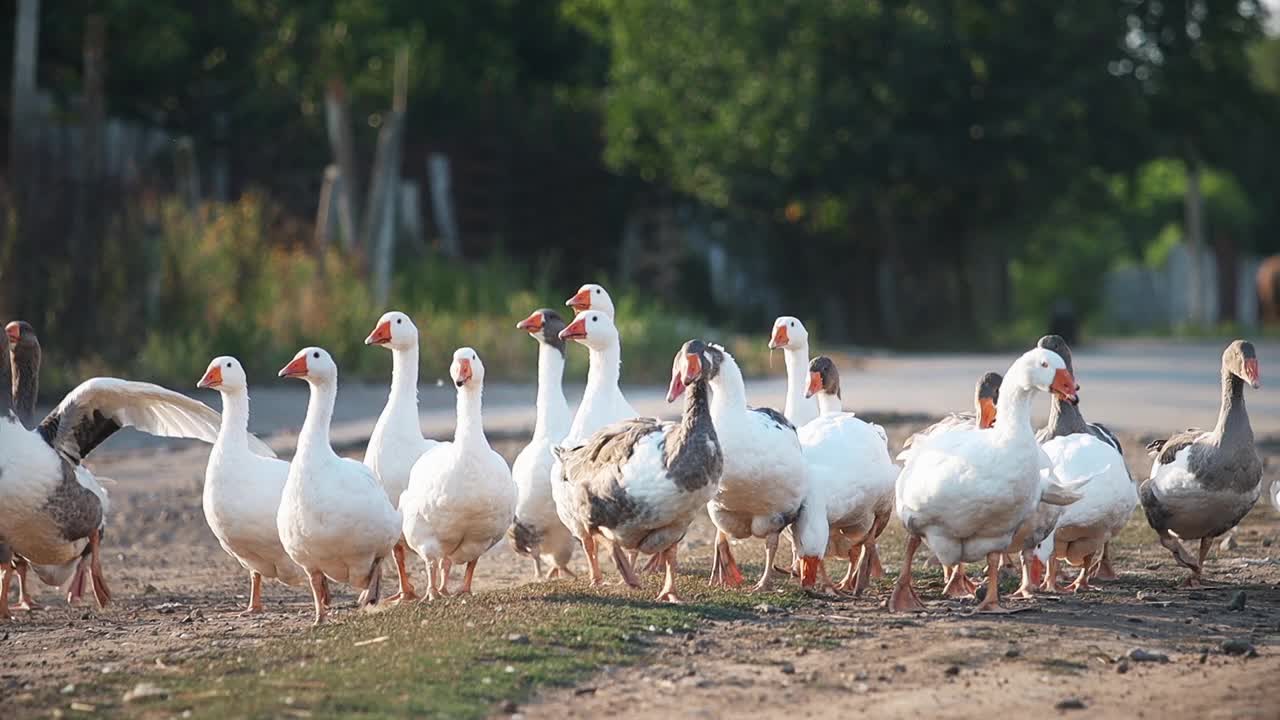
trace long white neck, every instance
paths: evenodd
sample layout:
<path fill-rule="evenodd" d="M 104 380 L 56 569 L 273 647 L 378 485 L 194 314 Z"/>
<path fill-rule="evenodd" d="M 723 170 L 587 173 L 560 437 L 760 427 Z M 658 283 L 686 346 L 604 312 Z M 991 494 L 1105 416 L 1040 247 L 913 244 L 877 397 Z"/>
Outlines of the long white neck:
<path fill-rule="evenodd" d="M 820 415 L 825 415 L 831 413 L 839 413 L 843 412 L 842 400 L 836 394 L 825 392 L 821 392 L 816 395 Z"/>
<path fill-rule="evenodd" d="M 568 432 L 571 420 L 568 404 L 563 391 L 562 383 L 565 360 L 563 352 L 550 344 L 540 343 L 538 361 L 538 381 L 536 407 L 535 438 L 550 437 L 560 440 Z"/>
<path fill-rule="evenodd" d="M 785 348 L 783 352 L 787 379 L 786 395 L 784 413 L 788 419 L 794 420 L 804 405 L 813 402 L 805 397 L 808 381 L 809 355 L 807 342 L 798 348 Z"/>
<path fill-rule="evenodd" d="M 247 451 L 247 430 L 249 415 L 249 397 L 246 389 L 221 390 L 222 404 L 222 412 L 219 433 L 215 442 L 215 450 L 228 451 Z"/>
<path fill-rule="evenodd" d="M 298 440 L 297 455 L 301 456 L 317 452 L 326 452 L 334 454 L 330 443 L 330 428 L 336 397 L 336 385 L 330 380 L 307 380 L 310 387 L 310 398 L 306 415 Z"/>
<path fill-rule="evenodd" d="M 391 386 L 385 413 L 390 414 L 410 413 L 416 418 L 418 410 L 418 397 L 419 349 L 416 343 L 410 347 L 392 350 L 393 364 Z"/>
<path fill-rule="evenodd" d="M 998 420 L 993 428 L 999 439 L 1004 442 L 1029 438 L 1034 442 L 1035 437 L 1031 422 L 1031 405 L 1036 389 L 1025 386 L 1021 381 L 1012 379 L 1017 373 L 1009 372 L 1000 386 L 996 416 Z"/>
<path fill-rule="evenodd" d="M 747 406 L 744 380 L 740 370 L 733 358 L 725 354 L 719 372 L 711 382 L 713 390 L 711 401 L 711 410 L 714 417 L 725 417 L 730 413 L 743 413 L 747 411 Z"/>
<path fill-rule="evenodd" d="M 598 391 L 617 387 L 620 377 L 620 342 L 613 342 L 603 349 L 597 350 L 593 348 L 589 348 L 589 366 L 586 387 L 583 393 L 590 393 L 594 390 Z"/>
<path fill-rule="evenodd" d="M 466 385 L 458 390 L 457 397 L 457 421 L 454 442 L 459 448 L 466 448 L 489 447 L 483 428 L 482 415 L 482 388 L 478 386 Z"/>

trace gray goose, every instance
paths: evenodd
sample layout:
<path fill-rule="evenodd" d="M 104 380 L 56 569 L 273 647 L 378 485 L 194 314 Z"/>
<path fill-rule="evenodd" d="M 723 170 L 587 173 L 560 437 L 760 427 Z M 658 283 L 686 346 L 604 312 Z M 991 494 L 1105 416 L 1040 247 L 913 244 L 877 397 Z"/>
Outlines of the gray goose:
<path fill-rule="evenodd" d="M 111 599 L 99 562 L 99 549 L 108 495 L 91 472 L 80 463 L 88 454 L 122 427 L 132 427 L 159 436 L 197 439 L 212 443 L 216 438 L 220 420 L 219 414 L 198 401 L 154 385 L 111 378 L 93 378 L 76 387 L 33 431 L 23 427 L 12 412 L 10 395 L 0 393 L 0 540 L 35 567 L 75 565 L 67 600 L 74 602 L 82 595 L 89 579 L 100 608 Z M 11 382 L 9 339 L 5 332 L 0 350 L 0 382 Z M 0 599 L 0 615 L 8 615 L 7 598 Z M 255 437 L 250 443 L 259 448 L 264 447 Z"/>
<path fill-rule="evenodd" d="M 1246 383 L 1256 389 L 1261 387 L 1258 362 L 1254 346 L 1249 341 L 1235 340 L 1224 350 L 1221 367 L 1222 399 L 1217 423 L 1212 431 L 1187 430 L 1148 444 L 1147 449 L 1155 458 L 1150 477 L 1139 487 L 1139 496 L 1150 526 L 1158 533 L 1161 544 L 1172 552 L 1176 561 L 1192 572 L 1184 583 L 1185 587 L 1200 587 L 1204 561 L 1214 540 L 1233 528 L 1248 514 L 1261 494 L 1262 463 L 1255 447 L 1253 433 L 1245 405 L 1243 388 Z M 1200 540 L 1198 558 L 1193 558 L 1179 540 Z"/>
<path fill-rule="evenodd" d="M 628 586 L 640 587 L 626 550 L 661 556 L 665 569 L 665 582 L 656 600 L 680 603 L 674 584 L 677 547 L 691 523 L 715 494 L 723 468 L 724 458 L 711 416 L 708 382 L 719 372 L 722 355 L 699 340 L 687 341 L 675 358 L 668 402 L 686 394 L 680 422 L 664 422 L 651 418 L 635 418 L 605 427 L 574 447 L 554 449 L 562 465 L 568 508 L 584 539 L 584 546 L 593 546 L 597 533 L 612 541 L 614 561 Z M 592 567 L 592 577 L 599 577 L 598 565 Z M 588 559 L 594 562 L 595 553 L 588 551 Z"/>
<path fill-rule="evenodd" d="M 1079 408 L 1079 402 L 1071 403 L 1052 395 L 1048 423 L 1038 434 L 1037 439 L 1042 444 L 1054 438 L 1080 433 L 1088 433 L 1111 446 L 1124 460 L 1124 450 L 1117 436 L 1103 424 L 1086 422 Z M 1072 354 L 1069 346 L 1065 339 L 1058 335 L 1051 334 L 1042 337 L 1038 342 L 1038 346 L 1058 353 L 1065 361 L 1069 370 L 1074 372 Z M 1103 579 L 1113 579 L 1117 577 L 1111 562 L 1110 541 L 1104 547 L 1101 559 L 1092 571 L 1093 576 Z M 1060 515 L 1061 508 L 1056 508 Z M 1124 472 L 1128 473 L 1127 465 Z"/>

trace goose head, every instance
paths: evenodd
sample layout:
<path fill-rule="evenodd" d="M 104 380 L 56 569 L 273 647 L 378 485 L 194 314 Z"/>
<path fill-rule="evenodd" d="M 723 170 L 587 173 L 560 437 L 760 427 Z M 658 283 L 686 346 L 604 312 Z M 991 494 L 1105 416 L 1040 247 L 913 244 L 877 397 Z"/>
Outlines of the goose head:
<path fill-rule="evenodd" d="M 607 315 L 611 318 L 615 318 L 615 306 L 609 294 L 600 284 L 589 283 L 581 286 L 574 296 L 568 299 L 565 304 L 570 307 L 577 313 L 593 310 L 601 312 Z"/>
<path fill-rule="evenodd" d="M 1078 385 L 1062 357 L 1052 351 L 1037 347 L 1024 354 L 1011 368 L 1004 382 L 1012 382 L 1024 388 L 1048 392 L 1061 399 L 1070 402 L 1076 401 Z"/>
<path fill-rule="evenodd" d="M 365 345 L 374 345 L 386 347 L 392 350 L 400 350 L 411 349 L 417 346 L 419 341 L 419 335 L 418 330 L 407 314 L 399 311 L 390 311 L 381 316 L 375 328 L 365 340 Z"/>
<path fill-rule="evenodd" d="M 38 338 L 32 325 L 28 322 L 19 320 L 8 323 L 5 327 L 5 331 L 11 345 L 15 347 L 24 344 L 31 344 L 38 345 Z"/>
<path fill-rule="evenodd" d="M 1073 361 L 1071 349 L 1065 339 L 1058 335 L 1051 334 L 1042 337 L 1037 343 L 1037 347 L 1049 350 L 1059 355 L 1063 360 L 1068 371 L 1074 373 L 1073 366 Z M 1078 392 L 1079 387 L 1075 388 Z"/>
<path fill-rule="evenodd" d="M 460 389 L 467 388 L 477 388 L 482 387 L 485 373 L 484 366 L 475 350 L 469 347 L 463 347 L 455 351 L 450 368 L 450 376 L 456 387 Z"/>
<path fill-rule="evenodd" d="M 769 349 L 796 350 L 807 347 L 809 336 L 803 324 L 798 318 L 791 316 L 780 316 L 775 321 L 769 343 Z"/>
<path fill-rule="evenodd" d="M 565 341 L 560 338 L 560 334 L 566 327 L 565 321 L 554 309 L 543 308 L 535 311 L 516 325 L 516 329 L 524 330 L 541 344 L 548 345 L 555 347 L 563 352 Z"/>
<path fill-rule="evenodd" d="M 589 310 L 580 313 L 558 336 L 562 341 L 574 340 L 593 350 L 602 351 L 619 343 L 619 333 L 611 317 L 601 311 Z"/>
<path fill-rule="evenodd" d="M 709 382 L 717 376 L 724 356 L 717 346 L 708 344 L 700 340 L 694 339 L 686 342 L 675 356 L 673 363 L 672 377 L 667 396 L 667 402 L 674 402 L 692 384 Z"/>
<path fill-rule="evenodd" d="M 234 391 L 243 391 L 247 389 L 247 378 L 242 365 L 234 356 L 218 356 L 211 361 L 206 371 L 195 387 L 200 388 L 216 389 L 223 392 Z"/>
<path fill-rule="evenodd" d="M 1261 389 L 1260 373 L 1256 351 L 1252 343 L 1245 340 L 1235 340 L 1223 351 L 1222 364 L 1224 371 L 1229 372 L 1249 384 L 1253 389 Z"/>
<path fill-rule="evenodd" d="M 832 395 L 837 398 L 841 396 L 839 372 L 833 361 L 828 356 L 819 356 L 810 361 L 809 372 L 809 382 L 805 394 L 805 398 L 810 398 L 820 393 Z"/>
<path fill-rule="evenodd" d="M 975 407 L 977 408 L 979 428 L 984 429 L 992 427 L 997 419 L 996 410 L 999 398 L 999 391 L 1003 378 L 999 373 L 989 372 L 979 378 L 975 388 Z"/>
<path fill-rule="evenodd" d="M 308 347 L 298 351 L 292 361 L 279 371 L 279 377 L 303 379 L 312 385 L 330 383 L 335 383 L 337 378 L 337 365 L 328 352 L 318 347 Z"/>

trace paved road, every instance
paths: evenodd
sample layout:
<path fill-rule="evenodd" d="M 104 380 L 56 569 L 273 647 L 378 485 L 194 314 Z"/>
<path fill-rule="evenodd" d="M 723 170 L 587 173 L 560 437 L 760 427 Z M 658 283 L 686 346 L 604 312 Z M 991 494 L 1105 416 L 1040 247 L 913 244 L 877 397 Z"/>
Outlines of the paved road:
<path fill-rule="evenodd" d="M 1220 400 L 1218 371 L 1223 343 L 1150 341 L 1114 341 L 1077 350 L 1075 362 L 1085 416 L 1121 429 L 1170 431 L 1190 426 L 1212 427 Z M 864 413 L 888 412 L 935 415 L 970 406 L 973 383 L 981 373 L 992 370 L 1003 372 L 1015 357 L 1009 354 L 894 354 L 867 355 L 857 370 L 846 368 L 842 384 L 846 408 Z M 291 450 L 293 432 L 301 425 L 307 399 L 304 385 L 279 381 L 252 391 L 252 430 L 272 439 L 277 449 Z M 333 433 L 335 445 L 357 445 L 366 440 L 386 399 L 386 385 L 347 383 L 340 388 Z M 516 433 L 532 428 L 534 388 L 517 384 L 490 384 L 485 395 L 485 425 L 491 432 Z M 1258 435 L 1280 434 L 1280 389 L 1268 389 L 1268 358 L 1280 358 L 1280 342 L 1257 343 L 1264 386 L 1261 391 L 1246 391 L 1251 418 Z M 430 384 L 419 388 L 424 431 L 432 437 L 452 435 L 455 392 L 448 384 Z M 653 386 L 624 387 L 629 398 L 641 413 L 670 417 L 677 409 L 664 403 L 665 388 Z M 749 395 L 755 404 L 781 407 L 785 388 L 780 361 L 776 377 L 749 380 Z M 133 433 L 120 433 L 107 448 L 127 450 L 156 442 Z M 581 383 L 572 378 L 567 392 L 573 404 L 581 394 Z M 216 405 L 216 394 L 210 391 L 197 397 Z M 1048 411 L 1046 398 L 1036 404 L 1041 415 Z"/>

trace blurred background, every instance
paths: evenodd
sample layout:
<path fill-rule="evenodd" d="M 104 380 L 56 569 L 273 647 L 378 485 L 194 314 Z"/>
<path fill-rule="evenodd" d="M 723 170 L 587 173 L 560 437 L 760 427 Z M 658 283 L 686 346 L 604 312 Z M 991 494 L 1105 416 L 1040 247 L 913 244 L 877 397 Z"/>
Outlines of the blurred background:
<path fill-rule="evenodd" d="M 616 296 L 630 381 L 662 377 L 679 342 L 698 333 L 726 339 L 753 369 L 768 369 L 764 338 L 775 315 L 798 314 L 824 343 L 912 350 L 1025 347 L 1051 327 L 1083 340 L 1117 336 L 1261 334 L 1280 306 L 1280 191 L 1280 48 L 1275 3 L 1252 0 L 1078 0 L 1068 3 L 889 0 L 489 0 L 181 1 L 177 0 L 11 1 L 0 16 L 6 131 L 0 204 L 0 318 L 31 320 L 46 345 L 46 387 L 64 387 L 91 373 L 109 372 L 189 387 L 213 355 L 233 352 L 266 377 L 304 344 L 325 344 L 350 374 L 385 376 L 387 359 L 361 342 L 388 307 L 411 312 L 423 330 L 424 362 L 446 366 L 452 348 L 466 343 L 480 349 L 492 374 L 528 380 L 533 374 L 532 346 L 512 324 L 538 306 L 558 307 L 582 282 L 602 282 Z"/>

